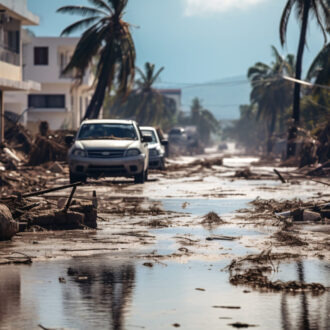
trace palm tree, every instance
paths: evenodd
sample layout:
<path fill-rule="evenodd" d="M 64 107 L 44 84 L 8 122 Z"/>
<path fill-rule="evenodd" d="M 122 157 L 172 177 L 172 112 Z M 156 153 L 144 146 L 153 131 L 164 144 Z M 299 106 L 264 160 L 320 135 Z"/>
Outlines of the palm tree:
<path fill-rule="evenodd" d="M 140 68 L 136 68 L 140 76 L 140 79 L 136 81 L 137 88 L 130 93 L 127 98 L 120 96 L 116 97 L 112 105 L 110 105 L 110 116 L 133 118 L 142 125 L 150 125 L 154 126 L 159 125 L 166 129 L 173 124 L 174 118 L 177 111 L 175 101 L 163 95 L 157 90 L 152 87 L 155 82 L 159 77 L 164 68 L 163 67 L 156 71 L 154 64 L 147 62 L 143 72 Z"/>
<path fill-rule="evenodd" d="M 213 115 L 209 110 L 203 108 L 202 104 L 199 98 L 194 98 L 192 101 L 190 118 L 191 124 L 196 126 L 202 142 L 207 146 L 210 142 L 212 133 L 220 133 L 220 123 Z"/>
<path fill-rule="evenodd" d="M 79 41 L 76 47 L 73 55 L 69 63 L 63 72 L 75 71 L 81 80 L 85 72 L 94 59 L 97 57 L 95 73 L 95 91 L 88 107 L 86 111 L 85 118 L 97 118 L 104 101 L 105 96 L 115 84 L 118 93 L 126 93 L 128 89 L 134 80 L 135 64 L 135 58 L 136 56 L 134 43 L 130 31 L 130 25 L 123 20 L 124 10 L 129 0 L 88 0 L 92 5 L 92 7 L 78 6 L 65 6 L 58 9 L 58 12 L 63 13 L 78 14 L 84 16 L 84 18 L 72 24 L 63 30 L 61 35 L 68 35 L 82 28 L 86 28 Z"/>
<path fill-rule="evenodd" d="M 272 50 L 275 60 L 270 66 L 261 62 L 256 63 L 253 67 L 249 68 L 247 75 L 251 82 L 252 88 L 250 98 L 252 103 L 258 106 L 256 117 L 257 121 L 264 120 L 268 128 L 267 154 L 272 151 L 272 144 L 273 136 L 276 126 L 277 120 L 280 119 L 280 128 L 283 129 L 283 117 L 285 109 L 289 106 L 292 93 L 291 90 L 291 84 L 281 77 L 285 74 L 291 76 L 294 74 L 294 68 L 295 64 L 293 55 L 289 55 L 285 58 L 282 57 L 274 46 L 272 46 Z"/>
<path fill-rule="evenodd" d="M 303 54 L 306 41 L 306 34 L 310 14 L 314 14 L 318 24 L 324 36 L 324 38 L 326 43 L 326 28 L 329 27 L 329 0 L 287 0 L 286 6 L 284 8 L 280 23 L 280 36 L 282 47 L 286 41 L 286 34 L 288 21 L 294 5 L 297 9 L 298 19 L 301 23 L 300 35 L 297 53 L 295 79 L 301 79 L 302 65 Z M 295 139 L 300 119 L 300 84 L 295 82 L 293 100 L 293 110 L 292 117 L 294 121 L 293 125 L 289 130 L 288 140 L 292 142 L 288 143 L 287 157 L 293 156 L 295 153 L 295 146 L 294 139 Z"/>
<path fill-rule="evenodd" d="M 307 74 L 307 79 L 310 80 L 315 80 L 313 81 L 317 84 L 330 86 L 330 43 L 328 43 L 319 53 L 316 57 L 311 65 Z M 316 88 L 316 91 L 319 91 L 319 88 Z"/>

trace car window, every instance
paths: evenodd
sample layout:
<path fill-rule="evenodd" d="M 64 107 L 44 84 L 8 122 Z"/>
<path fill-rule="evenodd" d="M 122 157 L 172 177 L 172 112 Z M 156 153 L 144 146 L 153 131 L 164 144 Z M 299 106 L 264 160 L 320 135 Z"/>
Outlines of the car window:
<path fill-rule="evenodd" d="M 152 130 L 142 130 L 144 129 L 141 130 L 143 135 L 150 136 L 152 137 L 152 142 L 150 143 L 158 143 L 158 142 L 155 132 Z"/>
<path fill-rule="evenodd" d="M 113 124 L 100 123 L 96 124 L 84 124 L 79 131 L 78 140 L 97 139 L 105 139 L 126 140 L 137 140 L 138 138 L 135 128 L 132 124 Z"/>

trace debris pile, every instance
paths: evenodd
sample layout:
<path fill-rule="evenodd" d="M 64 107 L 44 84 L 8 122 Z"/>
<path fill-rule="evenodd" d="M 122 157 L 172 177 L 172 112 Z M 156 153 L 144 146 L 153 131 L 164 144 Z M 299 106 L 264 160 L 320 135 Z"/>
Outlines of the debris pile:
<path fill-rule="evenodd" d="M 90 201 L 85 201 L 73 200 L 74 194 L 79 183 L 77 184 L 62 186 L 36 192 L 15 196 L 11 196 L 6 198 L 2 198 L 1 202 L 5 204 L 11 219 L 6 221 L 11 220 L 17 228 L 14 234 L 18 231 L 62 230 L 78 229 L 93 228 L 97 228 L 97 210 L 92 197 Z M 62 203 L 59 202 L 55 203 L 47 198 L 41 196 L 47 193 L 68 188 L 73 188 L 67 199 Z M 6 228 L 0 226 L 0 237 Z M 9 239 L 12 235 L 5 238 Z"/>
<path fill-rule="evenodd" d="M 206 225 L 220 225 L 226 223 L 225 221 L 220 218 L 218 214 L 212 211 L 213 212 L 210 212 L 204 216 L 202 222 L 201 220 L 201 224 Z"/>
<path fill-rule="evenodd" d="M 216 157 L 214 158 L 204 158 L 196 160 L 192 162 L 187 163 L 175 164 L 170 164 L 166 166 L 166 170 L 169 171 L 176 171 L 181 170 L 190 169 L 197 166 L 205 168 L 211 168 L 214 166 L 222 166 L 223 164 L 223 158 L 221 157 Z"/>
<path fill-rule="evenodd" d="M 293 293 L 310 292 L 314 294 L 323 294 L 327 289 L 320 283 L 307 283 L 299 281 L 289 281 L 285 282 L 280 280 L 272 281 L 263 273 L 271 273 L 275 269 L 274 265 L 274 261 L 279 260 L 284 260 L 290 258 L 295 258 L 299 256 L 286 253 L 279 254 L 281 253 L 272 254 L 270 249 L 266 251 L 262 251 L 260 254 L 254 255 L 249 255 L 236 260 L 235 258 L 228 267 L 230 275 L 230 283 L 234 285 L 240 285 L 249 286 L 256 289 L 260 289 L 264 291 L 285 291 Z"/>
<path fill-rule="evenodd" d="M 51 161 L 65 161 L 67 156 L 68 148 L 65 144 L 63 139 L 63 135 L 55 134 L 49 132 L 49 127 L 47 122 L 41 122 L 39 128 L 40 133 L 36 138 L 32 147 L 30 156 L 28 162 L 28 164 L 33 166 L 45 163 Z"/>

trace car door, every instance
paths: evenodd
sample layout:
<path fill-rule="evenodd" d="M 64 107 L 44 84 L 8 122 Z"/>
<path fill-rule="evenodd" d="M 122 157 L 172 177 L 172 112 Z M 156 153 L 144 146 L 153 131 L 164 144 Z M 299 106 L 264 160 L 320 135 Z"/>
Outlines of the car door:
<path fill-rule="evenodd" d="M 141 150 L 146 156 L 145 171 L 148 167 L 149 163 L 149 153 L 148 144 L 147 142 L 143 142 L 143 135 L 138 125 L 137 124 L 137 129 L 139 134 L 141 146 Z"/>

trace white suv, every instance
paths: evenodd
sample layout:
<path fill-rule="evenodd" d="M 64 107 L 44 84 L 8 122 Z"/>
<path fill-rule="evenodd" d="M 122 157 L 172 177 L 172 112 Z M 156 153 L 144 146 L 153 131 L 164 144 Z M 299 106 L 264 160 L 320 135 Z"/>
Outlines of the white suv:
<path fill-rule="evenodd" d="M 79 181 L 85 182 L 87 177 L 116 176 L 134 177 L 136 183 L 144 183 L 148 175 L 148 165 L 149 159 L 148 142 L 151 142 L 151 137 L 143 136 L 136 122 L 129 120 L 86 120 L 81 124 L 74 142 L 68 153 L 68 158 L 70 173 L 70 182 L 73 183 Z"/>

